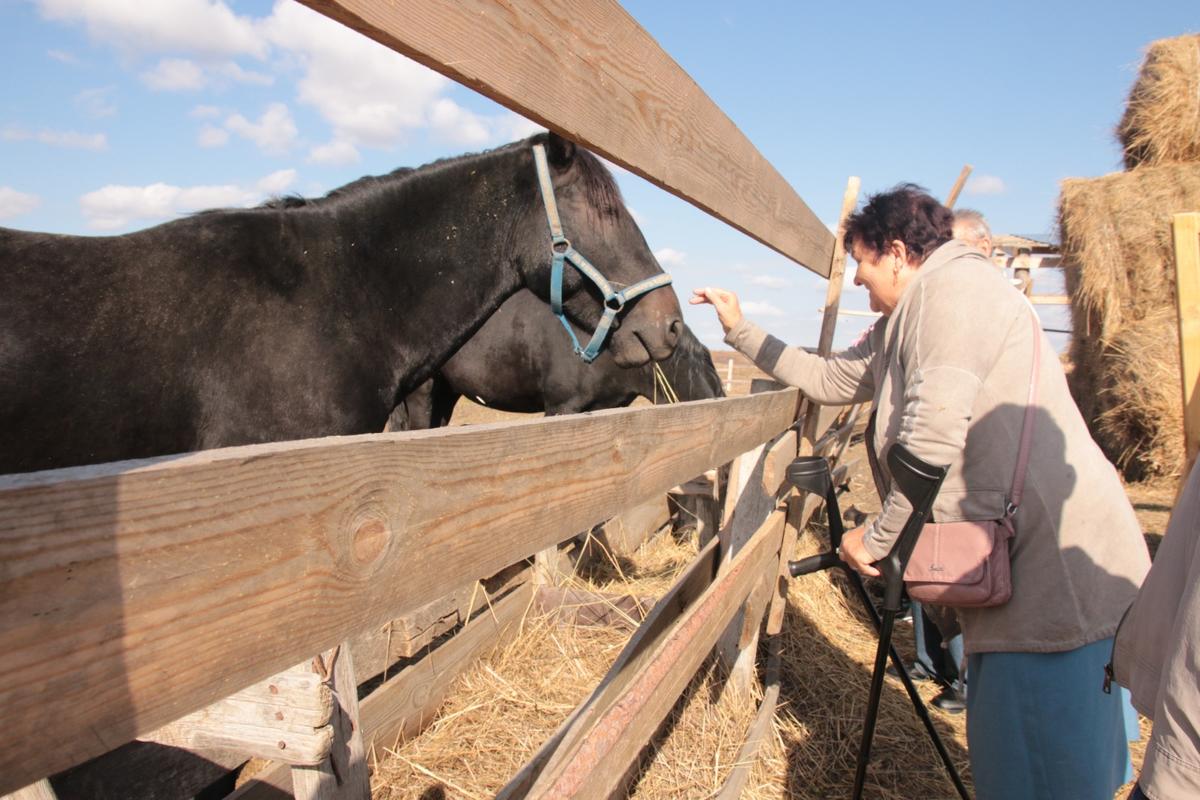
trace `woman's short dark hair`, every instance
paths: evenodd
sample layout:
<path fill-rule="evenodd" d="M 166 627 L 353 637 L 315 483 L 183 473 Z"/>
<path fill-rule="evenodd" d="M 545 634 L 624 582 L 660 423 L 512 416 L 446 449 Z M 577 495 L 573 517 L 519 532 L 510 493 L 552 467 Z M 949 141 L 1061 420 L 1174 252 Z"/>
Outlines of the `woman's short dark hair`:
<path fill-rule="evenodd" d="M 843 241 L 847 251 L 851 251 L 855 242 L 877 254 L 883 253 L 892 241 L 901 240 L 909 252 L 910 263 L 921 264 L 937 248 L 951 239 L 954 218 L 952 212 L 928 194 L 926 190 L 916 184 L 904 183 L 884 192 L 870 196 L 866 205 L 847 219 Z"/>

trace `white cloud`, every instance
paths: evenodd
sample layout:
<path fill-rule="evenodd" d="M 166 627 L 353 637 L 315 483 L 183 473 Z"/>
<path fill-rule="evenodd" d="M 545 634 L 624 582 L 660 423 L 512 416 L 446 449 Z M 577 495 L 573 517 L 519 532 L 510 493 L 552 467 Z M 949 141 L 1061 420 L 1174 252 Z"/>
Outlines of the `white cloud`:
<path fill-rule="evenodd" d="M 1005 182 L 999 177 L 986 174 L 975 174 L 968 180 L 965 189 L 968 194 L 975 195 L 990 195 L 1005 193 L 1006 187 Z"/>
<path fill-rule="evenodd" d="M 792 286 L 792 281 L 777 276 L 769 275 L 754 275 L 749 278 L 749 284 L 774 289 L 782 289 Z"/>
<path fill-rule="evenodd" d="M 451 143 L 469 147 L 478 147 L 487 143 L 491 138 L 491 134 L 483 119 L 477 115 L 463 108 L 449 98 L 442 98 L 433 102 L 429 110 L 430 125 L 435 132 Z"/>
<path fill-rule="evenodd" d="M 298 130 L 286 105 L 282 103 L 271 103 L 266 109 L 257 122 L 251 122 L 240 114 L 234 114 L 227 118 L 225 126 L 228 130 L 254 142 L 266 154 L 281 154 L 288 151 L 295 143 L 298 136 Z"/>
<path fill-rule="evenodd" d="M 87 115 L 96 118 L 101 118 L 113 116 L 117 113 L 117 108 L 111 98 L 115 91 L 115 86 L 107 86 L 84 90 L 75 95 L 73 99 L 74 104 Z"/>
<path fill-rule="evenodd" d="M 274 77 L 265 73 L 245 69 L 235 62 L 229 60 L 214 67 L 215 74 L 238 83 L 262 86 L 269 86 L 274 84 Z"/>
<path fill-rule="evenodd" d="M 203 148 L 214 148 L 224 146 L 229 141 L 229 132 L 223 129 L 206 123 L 200 130 L 197 137 L 197 145 Z"/>
<path fill-rule="evenodd" d="M 546 131 L 545 127 L 518 114 L 511 112 L 506 112 L 494 120 L 493 126 L 501 139 L 508 140 L 514 140 L 526 138 Z M 616 165 L 609 165 L 619 169 Z"/>
<path fill-rule="evenodd" d="M 92 40 L 116 49 L 128 64 L 153 59 L 136 67 L 144 84 L 157 91 L 219 90 L 231 83 L 271 86 L 280 70 L 295 72 L 295 101 L 314 109 L 328 125 L 327 144 L 313 146 L 308 158 L 315 163 L 345 164 L 357 159 L 362 148 L 392 148 L 417 131 L 426 130 L 437 139 L 467 148 L 476 148 L 531 135 L 543 128 L 510 111 L 481 115 L 447 96 L 454 84 L 445 77 L 298 3 L 276 0 L 266 17 L 237 13 L 231 0 L 177 0 L 143 4 L 133 0 L 34 0 L 48 20 L 84 26 Z M 281 116 L 255 122 L 235 114 L 226 121 L 225 129 L 253 140 L 267 152 L 282 152 L 296 143 L 295 124 Z M 257 58 L 265 66 L 255 71 L 237 62 Z M 210 132 L 206 141 L 215 142 L 216 136 Z"/>
<path fill-rule="evenodd" d="M 43 17 L 51 20 L 84 24 L 90 37 L 95 41 L 110 45 L 127 54 L 164 53 L 188 53 L 210 57 L 248 55 L 260 58 L 267 56 L 267 47 L 250 18 L 236 15 L 222 0 L 173 0 L 169 2 L 138 2 L 134 0 L 37 0 Z"/>
<path fill-rule="evenodd" d="M 257 182 L 256 187 L 259 191 L 269 195 L 277 195 L 287 190 L 296 181 L 297 173 L 295 169 L 283 169 L 270 174 L 261 179 Z"/>
<path fill-rule="evenodd" d="M 334 139 L 357 145 L 388 147 L 398 142 L 406 132 L 429 124 L 428 110 L 449 86 L 448 79 L 297 3 L 277 3 L 261 28 L 268 42 L 291 53 L 302 66 L 303 75 L 298 82 L 299 101 L 314 108 L 333 128 Z"/>
<path fill-rule="evenodd" d="M 47 145 L 71 149 L 80 149 L 98 151 L 106 150 L 108 146 L 106 134 L 85 134 L 73 131 L 59 131 L 44 129 L 35 133 L 26 129 L 15 127 L 8 127 L 0 131 L 0 139 L 8 141 L 21 141 L 34 140 Z"/>
<path fill-rule="evenodd" d="M 248 186 L 228 184 L 181 187 L 159 182 L 144 186 L 109 185 L 83 195 L 80 199 L 81 208 L 90 228 L 97 230 L 112 230 L 126 227 L 136 222 L 157 222 L 185 213 L 220 207 L 248 207 L 260 202 L 266 195 L 281 192 L 294 182 L 296 175 L 294 170 L 283 170 L 271 174 Z"/>
<path fill-rule="evenodd" d="M 41 200 L 37 195 L 20 192 L 8 186 L 0 186 L 0 219 L 17 216 L 28 212 L 40 205 Z"/>
<path fill-rule="evenodd" d="M 210 87 L 220 88 L 232 82 L 262 86 L 268 86 L 274 84 L 274 77 L 264 73 L 245 69 L 235 62 L 202 63 L 189 59 L 163 58 L 152 68 L 141 73 L 141 80 L 150 88 L 161 91 L 194 91 Z"/>
<path fill-rule="evenodd" d="M 358 162 L 360 158 L 359 150 L 349 141 L 335 139 L 323 145 L 316 146 L 311 149 L 306 160 L 310 163 L 335 166 L 342 166 Z"/>
<path fill-rule="evenodd" d="M 189 112 L 189 116 L 198 119 L 209 119 L 218 117 L 222 114 L 220 108 L 210 105 L 197 105 Z"/>
<path fill-rule="evenodd" d="M 74 55 L 66 51 L 55 49 L 49 49 L 46 54 L 51 58 L 65 64 L 74 65 L 79 65 L 81 61 Z"/>
<path fill-rule="evenodd" d="M 663 267 L 677 267 L 681 266 L 686 262 L 687 254 L 669 247 L 664 247 L 654 252 L 654 256 Z"/>
<path fill-rule="evenodd" d="M 208 81 L 201 67 L 193 61 L 186 59 L 170 58 L 160 60 L 154 68 L 144 71 L 140 76 L 143 82 L 152 89 L 160 91 L 194 91 L 204 88 Z"/>
<path fill-rule="evenodd" d="M 743 311 L 747 314 L 758 316 L 773 317 L 780 317 L 785 315 L 784 311 L 771 303 L 758 301 L 742 301 L 740 304 Z"/>

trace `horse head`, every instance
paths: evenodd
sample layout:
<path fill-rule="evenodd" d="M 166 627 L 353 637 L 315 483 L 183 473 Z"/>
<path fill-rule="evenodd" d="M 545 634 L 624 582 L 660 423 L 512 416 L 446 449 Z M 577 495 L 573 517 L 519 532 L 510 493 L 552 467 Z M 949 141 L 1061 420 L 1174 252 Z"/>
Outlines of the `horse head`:
<path fill-rule="evenodd" d="M 532 148 L 541 144 L 546 154 L 552 199 L 546 202 L 541 189 L 529 215 L 533 219 L 523 276 L 525 285 L 541 298 L 550 303 L 554 252 L 546 207 L 555 207 L 571 251 L 581 255 L 612 288 L 619 291 L 664 274 L 622 199 L 613 178 L 596 156 L 551 132 L 528 139 L 530 162 L 527 177 L 538 186 Z M 676 293 L 664 285 L 631 298 L 627 303 L 604 295 L 594 279 L 587 279 L 580 269 L 567 262 L 561 272 L 562 309 L 566 316 L 589 331 L 604 323 L 606 307 L 619 311 L 612 320 L 608 348 L 616 363 L 623 367 L 638 366 L 670 356 L 684 328 Z"/>

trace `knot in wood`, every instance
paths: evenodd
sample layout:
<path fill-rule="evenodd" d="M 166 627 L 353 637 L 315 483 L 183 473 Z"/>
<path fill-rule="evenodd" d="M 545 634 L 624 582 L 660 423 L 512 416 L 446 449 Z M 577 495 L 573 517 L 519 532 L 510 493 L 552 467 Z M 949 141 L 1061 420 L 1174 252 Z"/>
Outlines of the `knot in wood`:
<path fill-rule="evenodd" d="M 353 536 L 352 548 L 354 560 L 360 564 L 368 564 L 376 559 L 383 550 L 391 533 L 387 524 L 383 519 L 373 518 L 361 522 L 356 529 Z"/>

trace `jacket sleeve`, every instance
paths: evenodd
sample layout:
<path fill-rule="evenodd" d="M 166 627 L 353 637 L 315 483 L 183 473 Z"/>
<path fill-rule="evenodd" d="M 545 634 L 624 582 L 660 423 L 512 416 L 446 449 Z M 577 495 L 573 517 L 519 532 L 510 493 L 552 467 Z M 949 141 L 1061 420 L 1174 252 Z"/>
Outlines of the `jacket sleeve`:
<path fill-rule="evenodd" d="M 962 462 L 968 428 L 979 392 L 1016 325 L 1029 322 L 1021 315 L 1034 313 L 1025 303 L 1007 303 L 982 287 L 973 287 L 970 277 L 944 267 L 940 274 L 918 284 L 898 335 L 896 353 L 904 378 L 901 418 L 897 439 L 915 455 L 932 464 L 948 465 Z M 893 482 L 882 504 L 880 515 L 868 526 L 864 539 L 864 547 L 874 560 L 887 556 L 912 510 L 911 506 Z"/>
<path fill-rule="evenodd" d="M 745 318 L 724 337 L 726 342 L 753 360 L 757 366 L 783 383 L 799 388 L 804 395 L 821 404 L 841 404 L 865 402 L 873 397 L 874 386 L 870 365 L 874 355 L 875 336 L 865 336 L 863 340 L 846 351 L 824 358 L 796 347 L 789 347 Z"/>

